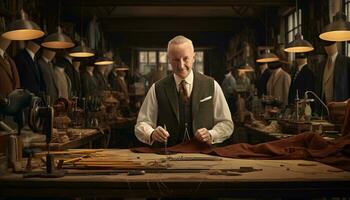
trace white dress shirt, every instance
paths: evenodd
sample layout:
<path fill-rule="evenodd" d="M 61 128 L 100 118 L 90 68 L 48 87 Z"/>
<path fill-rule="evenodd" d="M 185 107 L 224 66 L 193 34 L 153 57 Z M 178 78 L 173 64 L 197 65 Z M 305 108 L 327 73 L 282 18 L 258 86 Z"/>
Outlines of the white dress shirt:
<path fill-rule="evenodd" d="M 4 52 L 4 50 L 0 48 L 0 55 L 3 59 L 4 57 L 5 50 Z"/>
<path fill-rule="evenodd" d="M 229 138 L 233 131 L 234 126 L 232 121 L 231 114 L 229 108 L 219 84 L 214 80 L 214 92 L 213 96 L 214 116 L 214 126 L 212 130 L 208 130 L 212 138 L 212 143 L 219 143 Z M 152 145 L 153 142 L 150 137 L 152 133 L 157 126 L 158 104 L 156 96 L 155 88 L 155 84 L 153 84 L 148 92 L 142 105 L 137 119 L 137 123 L 135 127 L 135 134 L 138 139 L 143 142 L 147 144 Z M 192 70 L 191 70 L 190 74 L 185 78 L 187 90 L 190 96 L 192 91 L 193 85 L 193 80 L 194 76 Z M 179 89 L 179 85 L 182 80 L 181 78 L 174 74 L 175 81 L 178 89 Z M 198 130 L 194 130 L 194 133 Z"/>

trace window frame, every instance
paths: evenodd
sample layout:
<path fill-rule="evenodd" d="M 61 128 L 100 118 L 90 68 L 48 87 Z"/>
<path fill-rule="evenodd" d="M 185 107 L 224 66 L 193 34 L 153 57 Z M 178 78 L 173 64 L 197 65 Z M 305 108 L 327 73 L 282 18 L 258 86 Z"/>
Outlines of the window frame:
<path fill-rule="evenodd" d="M 344 3 L 343 10 L 346 16 L 346 20 L 349 21 L 350 21 L 350 0 L 345 0 L 340 3 Z M 344 43 L 345 47 L 345 55 L 349 57 L 350 57 L 350 42 L 348 41 L 347 41 Z"/>
<path fill-rule="evenodd" d="M 148 49 L 147 48 L 137 49 L 137 66 L 140 70 L 140 73 L 144 75 L 144 74 L 148 74 L 144 72 L 146 71 L 140 69 L 141 65 L 143 64 L 152 66 L 156 68 L 158 67 L 156 66 L 164 65 L 164 63 L 167 67 L 167 70 L 170 71 L 172 70 L 171 66 L 168 60 L 167 50 L 165 49 L 160 49 L 162 48 L 156 49 L 152 48 Z M 193 65 L 193 68 L 200 72 L 200 73 L 204 73 L 204 69 L 205 51 L 201 49 L 197 49 L 199 50 L 195 50 L 196 57 Z M 156 54 L 156 62 L 154 63 L 150 63 L 149 60 L 149 53 L 151 52 L 155 52 Z M 147 62 L 141 62 L 140 57 L 141 56 L 141 52 L 147 52 Z M 166 53 L 166 62 L 161 62 L 160 59 L 160 53 Z M 197 61 L 199 60 L 197 57 L 198 55 L 202 54 L 202 60 L 201 62 Z M 202 67 L 197 67 L 200 66 Z"/>

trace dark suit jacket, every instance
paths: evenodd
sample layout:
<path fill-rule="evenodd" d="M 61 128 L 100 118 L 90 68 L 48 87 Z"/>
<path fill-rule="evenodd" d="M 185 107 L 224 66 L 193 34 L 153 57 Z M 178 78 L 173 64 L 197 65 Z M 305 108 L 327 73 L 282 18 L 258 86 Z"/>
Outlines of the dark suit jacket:
<path fill-rule="evenodd" d="M 50 97 L 50 104 L 53 104 L 58 97 L 58 90 L 55 79 L 54 68 L 52 62 L 48 63 L 42 58 L 40 58 L 36 61 L 44 81 L 45 85 L 45 95 L 49 95 Z"/>
<path fill-rule="evenodd" d="M 256 86 L 258 91 L 258 95 L 260 98 L 263 94 L 267 95 L 267 83 L 271 75 L 271 70 L 267 69 L 260 75 L 260 76 L 258 80 L 257 81 L 257 82 Z"/>
<path fill-rule="evenodd" d="M 100 92 L 102 92 L 108 89 L 108 84 L 109 86 L 108 82 L 102 73 L 101 73 L 97 70 L 95 70 L 94 73 L 94 77 L 96 78 L 98 90 Z"/>
<path fill-rule="evenodd" d="M 111 71 L 108 76 L 108 81 L 112 90 L 117 90 L 117 86 L 116 83 L 117 85 L 116 81 L 117 75 L 115 74 Z"/>
<path fill-rule="evenodd" d="M 309 90 L 314 91 L 315 89 L 315 80 L 314 75 L 310 68 L 309 69 L 308 65 L 305 65 L 297 75 L 295 78 L 295 71 L 292 77 L 291 87 L 290 85 L 288 100 L 289 104 L 294 103 L 294 101 L 296 97 L 296 90 L 298 90 L 298 94 L 300 99 L 304 97 L 304 93 Z"/>
<path fill-rule="evenodd" d="M 20 87 L 20 82 L 18 74 L 16 65 L 13 60 L 10 57 L 9 58 L 5 52 L 4 56 L 7 60 L 8 62 L 2 57 L 0 55 L 0 97 L 5 97 L 11 92 L 15 89 Z"/>
<path fill-rule="evenodd" d="M 19 51 L 15 57 L 15 61 L 20 79 L 21 87 L 27 89 L 37 95 L 45 89 L 41 74 L 37 65 L 33 60 L 27 51 L 28 50 L 22 49 L 24 50 Z"/>
<path fill-rule="evenodd" d="M 97 82 L 94 76 L 91 76 L 87 71 L 83 72 L 81 77 L 82 85 L 82 96 L 84 97 L 93 96 L 97 94 L 98 87 L 97 86 Z"/>
<path fill-rule="evenodd" d="M 123 93 L 126 99 L 129 99 L 128 85 L 126 80 L 124 77 L 124 83 L 123 80 L 119 77 L 117 75 L 116 80 L 116 91 Z"/>
<path fill-rule="evenodd" d="M 55 65 L 60 66 L 65 68 L 65 72 L 68 76 L 71 82 L 71 94 L 75 96 L 80 97 L 81 95 L 81 83 L 80 76 L 79 72 L 76 71 L 71 63 L 66 58 L 62 57 L 58 57 L 56 60 L 56 61 Z"/>
<path fill-rule="evenodd" d="M 350 97 L 350 58 L 345 56 L 338 53 L 338 54 L 335 61 L 334 72 L 333 93 L 333 101 L 344 101 Z M 317 70 L 315 74 L 316 76 L 316 82 L 317 84 L 315 89 L 317 93 L 320 97 L 324 99 L 323 86 L 323 77 L 325 65 L 326 61 L 320 63 L 320 65 Z"/>

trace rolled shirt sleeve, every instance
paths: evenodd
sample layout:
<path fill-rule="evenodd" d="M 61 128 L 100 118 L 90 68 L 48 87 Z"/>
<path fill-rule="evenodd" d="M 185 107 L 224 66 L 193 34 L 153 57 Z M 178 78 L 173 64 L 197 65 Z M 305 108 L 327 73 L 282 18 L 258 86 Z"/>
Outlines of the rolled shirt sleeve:
<path fill-rule="evenodd" d="M 141 107 L 138 115 L 137 122 L 135 126 L 135 134 L 138 139 L 144 143 L 151 145 L 152 145 L 153 141 L 151 139 L 151 135 L 154 130 L 156 127 L 157 118 L 158 112 L 158 104 L 155 91 L 155 85 L 153 84 L 149 90 Z"/>
<path fill-rule="evenodd" d="M 208 132 L 211 134 L 212 140 L 212 144 L 219 143 L 220 143 L 227 139 L 232 135 L 234 128 L 234 127 L 230 111 L 227 103 L 221 88 L 219 84 L 215 81 L 214 82 L 214 96 L 213 100 L 214 112 L 214 127 Z"/>

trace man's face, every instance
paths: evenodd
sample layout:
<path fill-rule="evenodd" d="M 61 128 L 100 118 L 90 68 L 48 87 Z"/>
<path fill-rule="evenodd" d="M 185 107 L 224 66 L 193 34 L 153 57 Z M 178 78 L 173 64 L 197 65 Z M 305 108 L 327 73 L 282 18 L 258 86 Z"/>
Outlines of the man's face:
<path fill-rule="evenodd" d="M 187 77 L 191 70 L 193 66 L 195 54 L 191 44 L 187 43 L 182 43 L 184 44 L 174 44 L 169 47 L 168 51 L 169 61 L 172 67 L 173 72 L 178 76 L 183 79 Z"/>

